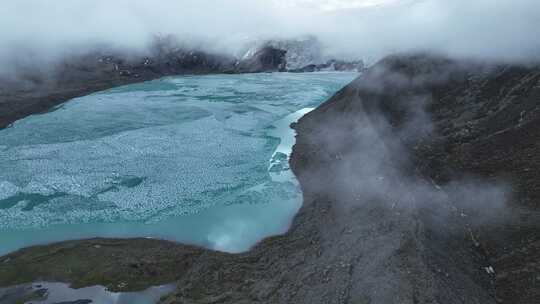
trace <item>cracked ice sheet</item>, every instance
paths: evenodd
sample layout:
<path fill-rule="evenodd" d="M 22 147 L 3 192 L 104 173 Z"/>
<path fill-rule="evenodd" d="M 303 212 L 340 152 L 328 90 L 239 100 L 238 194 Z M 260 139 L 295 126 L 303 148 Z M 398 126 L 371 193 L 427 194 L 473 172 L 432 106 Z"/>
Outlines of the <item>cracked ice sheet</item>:
<path fill-rule="evenodd" d="M 293 133 L 283 121 L 293 112 L 319 104 L 357 75 L 344 73 L 303 75 L 275 74 L 195 76 L 169 78 L 117 88 L 73 100 L 45 114 L 32 116 L 17 122 L 12 127 L 0 131 L 0 254 L 20 247 L 39 243 L 96 236 L 123 237 L 149 236 L 166 238 L 228 251 L 244 251 L 263 237 L 284 232 L 301 202 L 301 194 L 284 159 L 269 172 L 269 164 L 276 149 L 283 150 L 284 143 L 291 146 Z"/>
<path fill-rule="evenodd" d="M 50 220 L 56 223 L 77 220 L 78 216 L 86 222 L 108 218 L 107 212 L 112 212 L 124 219 L 146 221 L 152 217 L 166 211 L 170 215 L 196 212 L 200 206 L 192 202 L 224 202 L 233 193 L 236 186 L 256 184 L 264 179 L 264 172 L 257 168 L 256 164 L 265 162 L 271 155 L 270 151 L 264 151 L 265 139 L 240 135 L 226 130 L 212 117 L 185 124 L 180 128 L 174 125 L 148 128 L 125 132 L 91 141 L 80 141 L 23 147 L 2 153 L 0 167 L 8 163 L 19 162 L 20 166 L 16 173 L 20 175 L 12 179 L 25 186 L 22 191 L 47 195 L 63 193 L 72 198 L 80 197 L 92 199 L 92 208 L 87 212 L 83 206 L 73 204 L 74 210 L 58 209 L 55 201 L 35 207 L 41 212 L 47 212 L 51 215 Z M 9 218 L 2 218 L 1 228 L 30 227 L 36 224 L 12 213 Z M 135 187 L 117 185 L 112 181 L 118 176 L 135 176 L 145 179 Z M 10 178 L 3 173 L 1 179 Z"/>

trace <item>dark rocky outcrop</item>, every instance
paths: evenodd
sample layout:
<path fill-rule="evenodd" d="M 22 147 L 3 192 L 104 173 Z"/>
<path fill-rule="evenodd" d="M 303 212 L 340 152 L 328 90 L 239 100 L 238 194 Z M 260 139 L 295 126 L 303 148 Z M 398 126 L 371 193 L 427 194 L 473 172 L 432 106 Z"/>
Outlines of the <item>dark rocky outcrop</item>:
<path fill-rule="evenodd" d="M 424 54 L 388 57 L 371 68 L 325 103 L 295 124 L 298 136 L 290 162 L 304 193 L 304 203 L 287 234 L 266 239 L 246 253 L 232 255 L 166 242 L 146 239 L 73 241 L 24 249 L 0 258 L 0 286 L 41 279 L 72 282 L 77 286 L 103 284 L 114 290 L 140 289 L 173 280 L 178 281 L 178 289 L 162 303 L 482 303 L 539 304 L 540 238 L 539 204 L 540 190 L 540 67 L 484 64 L 458 61 Z M 120 288 L 118 282 L 129 282 Z"/>
<path fill-rule="evenodd" d="M 239 61 L 234 70 L 241 73 L 251 73 L 264 71 L 265 72 L 282 72 L 286 71 L 286 62 L 285 57 L 286 51 L 269 46 L 265 46 L 258 50 L 253 54 L 246 57 Z"/>
<path fill-rule="evenodd" d="M 341 71 L 356 72 L 360 72 L 364 71 L 365 67 L 363 61 L 350 61 L 334 60 L 330 60 L 325 63 L 317 64 L 310 64 L 303 67 L 296 69 L 292 69 L 288 72 L 299 73 L 313 72 L 324 71 Z"/>

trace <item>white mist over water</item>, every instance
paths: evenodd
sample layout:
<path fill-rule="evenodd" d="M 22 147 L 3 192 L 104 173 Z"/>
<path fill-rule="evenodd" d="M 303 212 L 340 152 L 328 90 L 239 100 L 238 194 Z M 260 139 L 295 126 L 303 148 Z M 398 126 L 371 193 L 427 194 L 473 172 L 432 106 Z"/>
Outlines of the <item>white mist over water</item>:
<path fill-rule="evenodd" d="M 315 73 L 311 74 L 268 74 L 196 76 L 174 77 L 117 88 L 73 100 L 46 114 L 31 116 L 17 122 L 9 129 L 0 130 L 0 254 L 29 245 L 71 239 L 94 237 L 147 237 L 164 238 L 231 252 L 244 251 L 264 237 L 285 232 L 301 203 L 301 195 L 287 162 L 295 133 L 287 126 L 304 113 L 302 109 L 316 107 L 357 75 L 352 73 Z"/>

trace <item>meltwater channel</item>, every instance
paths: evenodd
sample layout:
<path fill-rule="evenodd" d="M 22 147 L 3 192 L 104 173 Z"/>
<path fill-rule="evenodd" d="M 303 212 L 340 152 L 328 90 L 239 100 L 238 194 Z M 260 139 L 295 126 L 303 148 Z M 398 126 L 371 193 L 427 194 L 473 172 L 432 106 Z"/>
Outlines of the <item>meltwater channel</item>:
<path fill-rule="evenodd" d="M 262 238 L 285 232 L 302 202 L 302 195 L 295 179 L 288 166 L 288 155 L 294 142 L 294 132 L 288 125 L 328 98 L 355 77 L 355 73 L 323 73 L 301 74 L 274 73 L 270 74 L 191 76 L 170 77 L 116 88 L 72 100 L 44 114 L 30 116 L 0 131 L 0 255 L 22 247 L 65 240 L 95 237 L 143 237 L 162 238 L 229 252 L 240 252 L 248 249 Z"/>

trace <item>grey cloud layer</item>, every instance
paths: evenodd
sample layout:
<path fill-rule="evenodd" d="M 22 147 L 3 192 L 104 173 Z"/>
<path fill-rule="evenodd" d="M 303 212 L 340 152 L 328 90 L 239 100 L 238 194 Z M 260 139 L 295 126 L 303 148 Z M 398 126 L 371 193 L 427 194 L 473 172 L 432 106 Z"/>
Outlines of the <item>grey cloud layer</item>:
<path fill-rule="evenodd" d="M 477 57 L 491 59 L 520 60 L 539 57 L 540 41 L 540 0 L 460 0 L 448 1 L 442 0 L 404 1 L 374 8 L 337 10 L 329 12 L 316 9 L 311 6 L 282 6 L 279 1 L 249 0 L 185 0 L 181 1 L 167 0 L 158 1 L 142 0 L 80 0 L 76 1 L 60 0 L 53 1 L 35 0 L 5 0 L 0 11 L 0 34 L 2 46 L 0 50 L 0 63 L 7 64 L 23 54 L 31 56 L 36 60 L 46 60 L 60 56 L 69 51 L 85 49 L 103 44 L 138 50 L 145 49 L 154 34 L 174 34 L 182 40 L 229 53 L 239 51 L 249 40 L 271 38 L 288 38 L 306 34 L 314 34 L 324 43 L 328 55 L 364 58 L 375 60 L 389 53 L 416 50 L 431 50 L 463 57 Z"/>

